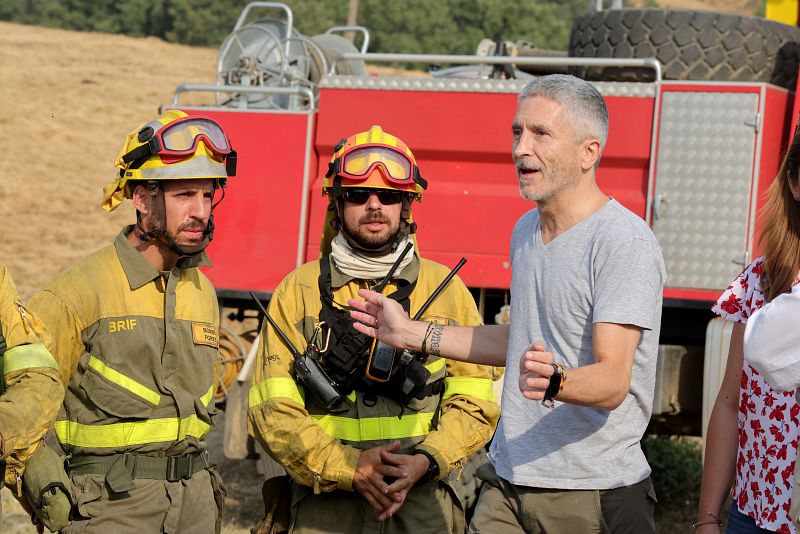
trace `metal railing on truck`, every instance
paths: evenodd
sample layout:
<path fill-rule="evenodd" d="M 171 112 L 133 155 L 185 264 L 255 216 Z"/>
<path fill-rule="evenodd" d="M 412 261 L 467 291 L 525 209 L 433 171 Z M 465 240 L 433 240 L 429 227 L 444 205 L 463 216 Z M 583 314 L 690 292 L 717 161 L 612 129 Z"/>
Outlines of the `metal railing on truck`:
<path fill-rule="evenodd" d="M 663 80 L 661 64 L 654 58 L 583 58 L 561 57 L 527 57 L 421 54 L 375 53 L 344 53 L 332 61 L 328 71 L 328 76 L 336 76 L 336 64 L 341 61 L 357 61 L 387 63 L 457 64 L 465 65 L 515 65 L 545 67 L 600 67 L 645 68 L 653 70 L 654 79 L 652 83 L 656 86 L 653 118 L 651 128 L 647 193 L 644 220 L 650 224 L 652 217 L 654 190 L 654 180 L 657 132 L 660 110 L 660 91 L 658 87 Z"/>

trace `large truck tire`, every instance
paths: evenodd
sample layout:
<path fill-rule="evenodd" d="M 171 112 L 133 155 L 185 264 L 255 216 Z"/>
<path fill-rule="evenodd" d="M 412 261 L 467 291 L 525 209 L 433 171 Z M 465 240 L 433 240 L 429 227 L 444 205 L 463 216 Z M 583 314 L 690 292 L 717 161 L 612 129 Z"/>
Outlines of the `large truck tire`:
<path fill-rule="evenodd" d="M 676 9 L 624 9 L 594 12 L 577 19 L 572 28 L 568 53 L 572 57 L 610 58 L 656 58 L 661 63 L 663 78 L 667 80 L 746 81 L 767 82 L 794 90 L 800 58 L 800 29 L 757 17 L 732 14 Z M 653 77 L 652 69 L 642 69 L 582 67 L 575 69 L 574 74 L 589 80 L 618 81 L 651 81 Z"/>

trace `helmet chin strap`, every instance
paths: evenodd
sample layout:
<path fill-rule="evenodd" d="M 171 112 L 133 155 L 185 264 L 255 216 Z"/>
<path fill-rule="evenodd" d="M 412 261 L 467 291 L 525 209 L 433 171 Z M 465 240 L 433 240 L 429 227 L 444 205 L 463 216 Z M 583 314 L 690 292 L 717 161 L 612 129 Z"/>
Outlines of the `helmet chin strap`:
<path fill-rule="evenodd" d="M 153 201 L 153 215 L 158 222 L 154 229 L 145 231 L 141 223 L 141 213 L 137 210 L 136 216 L 136 227 L 139 232 L 138 238 L 144 242 L 157 242 L 166 247 L 180 258 L 190 258 L 202 253 L 213 239 L 214 225 L 213 210 L 219 202 L 212 206 L 212 212 L 203 233 L 204 239 L 197 248 L 187 249 L 179 245 L 172 234 L 168 230 L 164 193 L 160 183 L 156 181 L 152 181 L 147 184 L 148 191 Z"/>

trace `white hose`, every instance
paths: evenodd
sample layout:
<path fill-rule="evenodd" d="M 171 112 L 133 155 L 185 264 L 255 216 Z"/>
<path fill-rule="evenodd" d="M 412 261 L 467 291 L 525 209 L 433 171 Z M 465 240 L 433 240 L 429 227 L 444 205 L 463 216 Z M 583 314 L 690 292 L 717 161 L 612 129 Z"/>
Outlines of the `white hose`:
<path fill-rule="evenodd" d="M 236 378 L 237 382 L 243 383 L 249 380 L 252 368 L 255 362 L 260 339 L 260 332 L 255 338 L 250 348 L 244 361 L 243 365 Z"/>

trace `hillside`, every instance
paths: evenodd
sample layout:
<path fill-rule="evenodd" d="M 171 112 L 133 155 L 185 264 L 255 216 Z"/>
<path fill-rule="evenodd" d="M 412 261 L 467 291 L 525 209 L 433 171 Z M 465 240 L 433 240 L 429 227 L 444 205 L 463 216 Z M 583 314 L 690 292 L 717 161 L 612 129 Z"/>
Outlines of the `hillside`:
<path fill-rule="evenodd" d="M 140 123 L 153 117 L 161 103 L 170 103 L 175 86 L 182 81 L 213 82 L 216 51 L 168 44 L 153 38 L 139 39 L 114 35 L 82 33 L 0 23 L 0 47 L 3 51 L 3 60 L 0 64 L 0 100 L 4 103 L 0 118 L 0 142 L 6 155 L 0 161 L 0 212 L 4 234 L 0 247 L 0 258 L 8 264 L 24 298 L 54 275 L 91 251 L 109 242 L 122 225 L 133 219 L 132 211 L 122 208 L 110 216 L 99 208 L 102 188 L 114 175 L 113 161 L 126 134 Z"/>
<path fill-rule="evenodd" d="M 0 216 L 5 236 L 0 242 L 0 260 L 7 264 L 25 299 L 53 276 L 93 250 L 107 244 L 122 225 L 134 220 L 128 204 L 109 215 L 99 208 L 102 187 L 114 177 L 113 162 L 124 136 L 139 124 L 153 117 L 161 104 L 170 104 L 176 84 L 187 81 L 213 84 L 216 50 L 169 44 L 154 38 L 135 38 L 107 34 L 74 32 L 0 22 L 0 47 L 4 55 L 0 67 L 0 101 L 4 102 L 0 122 L 0 142 L 7 154 L 0 162 Z M 760 2 L 755 0 L 671 0 L 660 4 L 753 14 Z"/>

